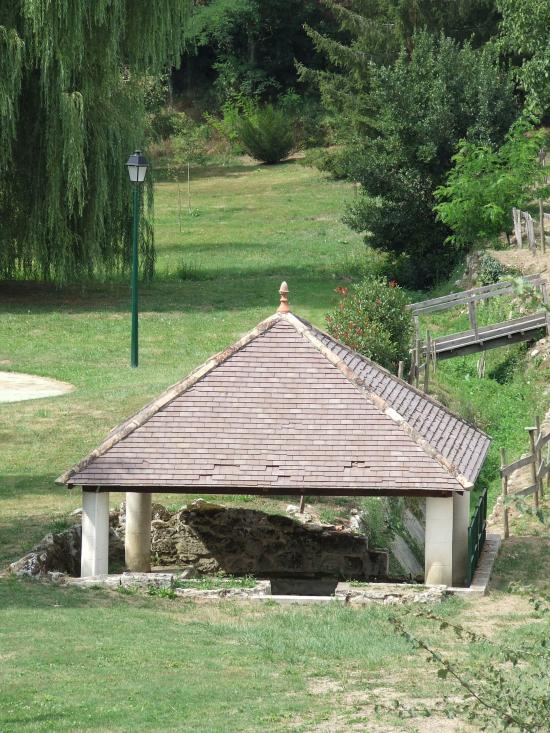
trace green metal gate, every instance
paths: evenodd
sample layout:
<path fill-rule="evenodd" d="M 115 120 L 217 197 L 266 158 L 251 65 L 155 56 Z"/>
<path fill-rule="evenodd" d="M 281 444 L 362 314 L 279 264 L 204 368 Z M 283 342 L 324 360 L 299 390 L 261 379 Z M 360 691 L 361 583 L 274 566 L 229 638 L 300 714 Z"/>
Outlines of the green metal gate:
<path fill-rule="evenodd" d="M 479 499 L 470 523 L 468 529 L 468 561 L 467 586 L 470 585 L 478 563 L 479 557 L 485 541 L 486 535 L 487 511 L 487 487 L 482 493 Z"/>

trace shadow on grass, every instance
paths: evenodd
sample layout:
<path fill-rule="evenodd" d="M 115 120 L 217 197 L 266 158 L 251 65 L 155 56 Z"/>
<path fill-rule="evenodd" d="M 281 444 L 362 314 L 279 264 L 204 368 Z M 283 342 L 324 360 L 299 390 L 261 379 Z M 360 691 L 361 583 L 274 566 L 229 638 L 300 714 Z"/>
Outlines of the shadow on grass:
<path fill-rule="evenodd" d="M 287 168 L 298 164 L 298 159 L 289 159 L 273 165 L 269 165 L 264 163 L 233 163 L 226 165 L 212 165 L 191 167 L 190 174 L 191 181 L 199 179 L 218 178 L 229 178 L 244 175 L 259 170 L 268 170 L 272 171 L 282 167 Z M 154 173 L 155 183 L 165 183 L 174 184 L 178 182 L 167 175 L 167 167 L 160 164 L 155 166 Z M 179 173 L 179 180 L 180 184 L 186 184 L 187 180 L 187 174 L 186 169 L 182 168 Z"/>
<path fill-rule="evenodd" d="M 103 607 L 111 607 L 114 603 L 145 607 L 157 606 L 160 612 L 162 608 L 158 598 L 152 599 L 142 594 L 126 594 L 114 592 L 104 588 L 98 587 L 81 588 L 77 587 L 57 585 L 28 578 L 18 578 L 12 575 L 0 576 L 0 609 L 16 608 L 33 610 L 58 608 L 85 608 L 90 606 Z"/>
<path fill-rule="evenodd" d="M 503 542 L 500 552 L 495 564 L 490 587 L 495 590 L 508 591 L 514 586 L 531 588 L 535 591 L 550 592 L 550 538 L 537 536 L 525 536 L 521 537 L 511 537 Z"/>
<path fill-rule="evenodd" d="M 344 273 L 328 272 L 324 267 L 312 268 L 306 265 L 302 267 L 261 265 L 248 272 L 239 271 L 238 267 L 228 268 L 224 266 L 224 271 L 200 270 L 194 274 L 191 260 L 191 276 L 200 279 L 177 279 L 177 273 L 156 279 L 153 283 L 140 285 L 140 311 L 165 312 L 171 311 L 196 312 L 207 310 L 239 310 L 247 308 L 276 306 L 278 288 L 282 280 L 287 280 L 291 289 L 291 297 L 294 304 L 318 306 L 320 302 L 330 302 L 333 297 L 332 279 L 335 287 Z M 1 283 L 0 313 L 11 314 L 28 314 L 31 307 L 32 313 L 55 312 L 94 312 L 99 311 L 128 312 L 130 305 L 129 285 L 121 282 L 74 285 L 61 289 L 49 284 L 12 281 Z"/>

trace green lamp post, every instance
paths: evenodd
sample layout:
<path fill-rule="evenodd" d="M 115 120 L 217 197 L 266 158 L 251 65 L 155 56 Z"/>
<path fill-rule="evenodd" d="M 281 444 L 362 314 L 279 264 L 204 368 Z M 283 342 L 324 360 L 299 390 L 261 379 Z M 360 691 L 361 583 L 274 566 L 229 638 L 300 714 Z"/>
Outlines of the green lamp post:
<path fill-rule="evenodd" d="M 132 194 L 133 202 L 132 237 L 132 264 L 131 287 L 131 367 L 138 367 L 138 275 L 139 269 L 138 256 L 139 223 L 141 186 L 145 178 L 147 167 L 147 159 L 137 150 L 128 158 L 127 165 L 130 180 L 134 186 Z"/>

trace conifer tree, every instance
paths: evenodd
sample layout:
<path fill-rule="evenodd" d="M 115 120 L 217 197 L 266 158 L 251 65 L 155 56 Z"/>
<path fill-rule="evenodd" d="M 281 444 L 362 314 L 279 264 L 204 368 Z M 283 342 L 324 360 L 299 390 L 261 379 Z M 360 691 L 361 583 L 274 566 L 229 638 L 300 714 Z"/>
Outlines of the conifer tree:
<path fill-rule="evenodd" d="M 189 10 L 189 0 L 2 0 L 0 8 L 0 277 L 26 277 L 65 282 L 73 278 L 124 270 L 129 258 L 130 192 L 125 162 L 130 152 L 143 144 L 144 120 L 143 95 L 145 75 L 157 74 L 180 58 Z M 141 244 L 143 274 L 151 275 L 154 263 L 153 232 L 146 219 Z M 147 206 L 152 206 L 152 187 L 148 187 Z"/>

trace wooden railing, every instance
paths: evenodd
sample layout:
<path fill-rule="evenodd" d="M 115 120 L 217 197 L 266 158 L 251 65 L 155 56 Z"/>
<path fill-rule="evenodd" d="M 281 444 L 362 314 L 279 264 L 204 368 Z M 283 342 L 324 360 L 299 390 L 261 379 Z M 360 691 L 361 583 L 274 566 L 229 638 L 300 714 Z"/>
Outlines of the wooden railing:
<path fill-rule="evenodd" d="M 435 365 L 435 358 L 446 358 L 489 349 L 533 338 L 541 328 L 545 328 L 550 335 L 550 313 L 546 310 L 500 323 L 480 327 L 477 318 L 477 304 L 491 298 L 514 294 L 516 285 L 509 281 L 501 281 L 496 283 L 411 304 L 407 306 L 412 314 L 415 328 L 414 341 L 411 348 L 411 365 L 410 382 L 414 381 L 418 386 L 420 372 L 428 373 L 430 360 Z M 467 304 L 470 330 L 432 338 L 427 334 L 425 344 L 420 338 L 420 315 L 446 310 Z M 530 275 L 523 278 L 523 282 L 530 287 L 540 290 L 542 303 L 546 306 L 548 302 L 547 282 L 541 275 Z"/>
<path fill-rule="evenodd" d="M 499 282 L 431 299 L 407 305 L 414 318 L 426 313 L 445 310 L 458 306 L 468 304 L 471 327 L 476 328 L 475 307 L 476 303 L 495 297 L 514 294 L 515 290 L 515 284 L 509 281 L 499 281 Z M 527 284 L 540 289 L 544 300 L 544 293 L 548 287 L 546 281 L 541 275 L 528 275 L 521 279 Z"/>
<path fill-rule="evenodd" d="M 509 513 L 508 498 L 510 495 L 524 497 L 534 495 L 534 508 L 538 510 L 540 498 L 544 496 L 544 479 L 547 478 L 547 486 L 550 486 L 550 433 L 543 434 L 540 418 L 536 417 L 535 426 L 526 428 L 529 434 L 529 453 L 523 457 L 507 465 L 505 448 L 501 449 L 501 465 L 500 469 L 503 511 L 503 521 L 504 537 L 509 538 Z M 530 483 L 512 494 L 509 493 L 509 479 L 516 472 L 530 465 Z M 547 455 L 543 457 L 543 449 L 547 446 Z"/>

